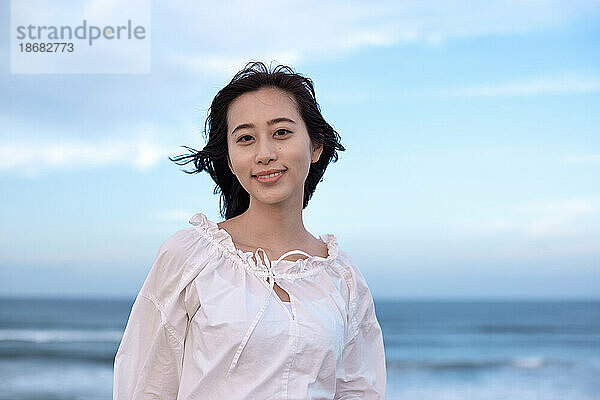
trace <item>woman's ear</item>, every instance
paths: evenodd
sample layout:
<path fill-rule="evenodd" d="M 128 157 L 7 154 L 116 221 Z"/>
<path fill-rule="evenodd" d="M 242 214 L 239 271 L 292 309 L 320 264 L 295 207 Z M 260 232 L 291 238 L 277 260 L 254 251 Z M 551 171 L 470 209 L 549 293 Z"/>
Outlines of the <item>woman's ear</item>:
<path fill-rule="evenodd" d="M 227 159 L 229 168 L 233 175 L 235 175 L 235 171 L 234 173 L 233 169 L 230 158 L 229 159 L 229 154 L 227 154 Z"/>
<path fill-rule="evenodd" d="M 316 147 L 313 144 L 313 149 L 311 157 L 311 163 L 314 163 L 318 161 L 322 153 L 323 149 L 323 145 L 321 144 Z"/>

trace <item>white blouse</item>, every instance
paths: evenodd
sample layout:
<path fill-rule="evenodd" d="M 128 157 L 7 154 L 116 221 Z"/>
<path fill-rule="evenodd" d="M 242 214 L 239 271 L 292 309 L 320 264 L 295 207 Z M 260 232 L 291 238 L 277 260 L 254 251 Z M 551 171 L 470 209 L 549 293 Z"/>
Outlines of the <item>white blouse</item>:
<path fill-rule="evenodd" d="M 287 302 L 283 302 L 286 307 L 292 316 L 293 319 L 293 312 L 291 308 L 291 305 L 289 301 L 285 301 Z"/>
<path fill-rule="evenodd" d="M 271 262 L 261 247 L 255 253 L 241 251 L 235 247 L 230 235 L 201 213 L 197 213 L 188 221 L 194 226 L 179 230 L 163 242 L 133 306 L 114 361 L 113 400 L 161 399 L 200 399 L 213 400 L 258 399 L 385 399 L 386 369 L 382 332 L 376 317 L 372 296 L 363 275 L 348 255 L 338 247 L 337 238 L 332 234 L 320 235 L 328 250 L 328 257 L 311 256 L 298 250 L 288 252 Z M 275 282 L 289 294 L 290 303 L 283 302 L 273 289 Z M 282 259 L 296 252 L 310 257 L 291 261 Z"/>

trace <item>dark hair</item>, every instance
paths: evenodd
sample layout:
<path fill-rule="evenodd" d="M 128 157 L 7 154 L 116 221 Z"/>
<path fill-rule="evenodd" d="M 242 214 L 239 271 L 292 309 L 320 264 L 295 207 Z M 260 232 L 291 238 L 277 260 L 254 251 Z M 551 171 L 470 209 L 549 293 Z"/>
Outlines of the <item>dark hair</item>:
<path fill-rule="evenodd" d="M 208 135 L 207 145 L 199 151 L 187 146 L 182 146 L 191 153 L 168 158 L 179 165 L 194 163 L 196 169 L 191 171 L 182 171 L 189 174 L 198 173 L 206 170 L 216 183 L 214 194 L 221 193 L 220 209 L 221 215 L 227 219 L 240 215 L 249 207 L 250 197 L 228 166 L 227 127 L 227 114 L 230 103 L 241 95 L 265 87 L 279 88 L 292 95 L 296 102 L 297 109 L 305 124 L 312 143 L 323 146 L 322 154 L 317 162 L 311 163 L 304 187 L 303 209 L 306 207 L 317 185 L 322 179 L 328 164 L 338 160 L 337 150 L 344 151 L 339 135 L 323 118 L 316 98 L 312 80 L 297 73 L 287 66 L 279 65 L 270 72 L 262 62 L 250 62 L 233 77 L 229 84 L 220 90 L 212 101 L 204 127 L 204 139 Z"/>

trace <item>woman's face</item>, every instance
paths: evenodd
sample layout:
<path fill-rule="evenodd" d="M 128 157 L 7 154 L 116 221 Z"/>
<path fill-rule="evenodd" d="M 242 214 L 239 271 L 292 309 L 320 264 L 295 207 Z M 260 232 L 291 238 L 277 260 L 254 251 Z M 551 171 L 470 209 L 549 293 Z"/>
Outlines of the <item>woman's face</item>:
<path fill-rule="evenodd" d="M 229 105 L 227 117 L 227 127 L 229 159 L 229 167 L 236 176 L 243 188 L 250 194 L 251 200 L 269 204 L 275 204 L 285 201 L 298 202 L 302 206 L 304 183 L 308 175 L 311 162 L 316 162 L 321 155 L 322 146 L 314 150 L 303 120 L 297 110 L 293 97 L 282 90 L 274 88 L 262 88 L 256 91 L 245 93 L 237 98 Z M 270 170 L 284 171 L 276 177 L 263 179 L 256 176 Z"/>

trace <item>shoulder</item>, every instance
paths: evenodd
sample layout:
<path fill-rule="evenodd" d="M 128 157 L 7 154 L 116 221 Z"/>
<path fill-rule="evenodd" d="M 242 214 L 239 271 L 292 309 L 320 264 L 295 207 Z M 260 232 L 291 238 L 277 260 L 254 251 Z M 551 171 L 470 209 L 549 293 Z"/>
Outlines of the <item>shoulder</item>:
<path fill-rule="evenodd" d="M 142 307 L 141 304 L 152 304 L 159 313 L 161 322 L 182 345 L 186 330 L 187 319 L 191 318 L 199 307 L 199 299 L 194 294 L 194 279 L 206 265 L 210 257 L 205 254 L 204 239 L 192 228 L 185 228 L 177 231 L 166 238 L 160 246 L 143 284 L 138 294 L 134 307 Z M 141 321 L 147 319 L 143 324 L 151 324 L 155 322 L 151 314 L 142 313 L 137 318 Z"/>
<path fill-rule="evenodd" d="M 192 227 L 178 230 L 164 240 L 160 246 L 141 290 L 143 295 L 158 299 L 166 299 L 170 294 L 182 291 L 200 271 L 208 260 L 207 253 L 206 239 Z"/>
<path fill-rule="evenodd" d="M 340 272 L 343 276 L 348 286 L 350 298 L 362 295 L 370 294 L 366 280 L 361 270 L 352 257 L 345 251 L 338 248 L 337 252 L 337 256 L 333 264 Z"/>
<path fill-rule="evenodd" d="M 361 270 L 350 255 L 342 249 L 338 249 L 338 255 L 333 265 L 345 281 L 345 296 L 347 303 L 349 330 L 346 338 L 353 338 L 361 325 L 376 318 L 374 311 L 374 303 L 372 295 L 367 282 Z"/>
<path fill-rule="evenodd" d="M 194 227 L 187 227 L 179 230 L 167 237 L 162 243 L 157 254 L 167 253 L 172 256 L 179 257 L 187 257 L 192 255 L 201 241 L 202 237 Z"/>
<path fill-rule="evenodd" d="M 203 245 L 204 238 L 192 227 L 178 230 L 163 241 L 156 255 L 156 259 L 153 267 L 160 269 L 161 268 L 169 267 L 171 273 L 178 272 L 185 273 L 185 270 L 178 271 L 195 259 L 203 256 L 206 246 Z"/>

